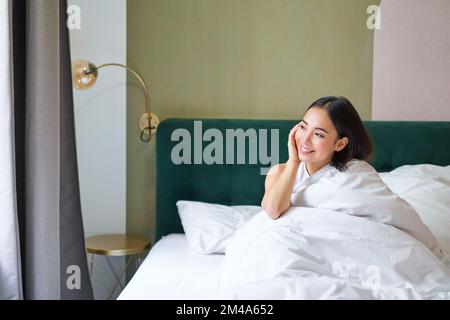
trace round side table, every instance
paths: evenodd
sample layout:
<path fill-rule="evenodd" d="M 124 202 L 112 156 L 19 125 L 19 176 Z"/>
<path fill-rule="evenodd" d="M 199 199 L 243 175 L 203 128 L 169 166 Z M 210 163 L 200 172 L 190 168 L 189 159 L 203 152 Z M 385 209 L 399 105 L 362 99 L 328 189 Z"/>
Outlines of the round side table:
<path fill-rule="evenodd" d="M 134 257 L 137 262 L 141 261 L 145 254 L 151 247 L 151 242 L 144 237 L 130 234 L 106 234 L 104 235 L 97 235 L 86 238 L 86 245 L 87 251 L 90 255 L 89 261 L 90 265 L 90 276 L 92 277 L 93 270 L 97 273 L 102 284 L 109 293 L 109 299 L 112 299 L 113 295 L 119 285 L 123 289 L 125 285 L 123 285 L 121 280 Z M 101 272 L 95 263 L 95 255 L 100 255 L 104 256 L 116 280 L 115 286 L 111 289 L 109 288 L 108 281 L 105 280 Z M 128 260 L 122 271 L 118 274 L 111 263 L 109 256 L 131 256 Z"/>

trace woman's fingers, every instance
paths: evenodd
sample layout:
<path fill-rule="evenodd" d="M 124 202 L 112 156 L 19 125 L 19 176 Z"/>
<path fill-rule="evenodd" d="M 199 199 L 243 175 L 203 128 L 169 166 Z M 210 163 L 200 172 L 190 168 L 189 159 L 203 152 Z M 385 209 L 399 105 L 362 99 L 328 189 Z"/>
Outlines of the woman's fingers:
<path fill-rule="evenodd" d="M 299 125 L 299 123 L 295 125 L 290 131 L 290 133 L 291 133 L 297 129 Z"/>
<path fill-rule="evenodd" d="M 292 128 L 288 138 L 288 145 L 290 145 L 295 148 L 296 148 L 296 145 L 295 134 L 298 128 L 298 124 Z"/>
<path fill-rule="evenodd" d="M 299 124 L 298 124 L 295 126 L 290 130 L 289 137 L 293 136 L 298 128 Z"/>

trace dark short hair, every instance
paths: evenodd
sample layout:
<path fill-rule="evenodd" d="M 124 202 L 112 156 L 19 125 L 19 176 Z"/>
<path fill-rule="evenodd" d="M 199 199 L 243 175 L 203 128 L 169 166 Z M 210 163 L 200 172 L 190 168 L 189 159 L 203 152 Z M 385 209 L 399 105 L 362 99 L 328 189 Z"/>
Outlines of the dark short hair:
<path fill-rule="evenodd" d="M 340 138 L 347 137 L 349 141 L 346 147 L 339 152 L 335 152 L 332 159 L 331 164 L 340 171 L 345 171 L 347 168 L 346 164 L 353 159 L 368 160 L 372 157 L 373 146 L 369 135 L 362 122 L 361 118 L 352 104 L 347 98 L 340 96 L 329 96 L 318 99 L 309 106 L 308 110 L 314 107 L 324 108 L 327 112 L 337 132 L 339 140 Z"/>

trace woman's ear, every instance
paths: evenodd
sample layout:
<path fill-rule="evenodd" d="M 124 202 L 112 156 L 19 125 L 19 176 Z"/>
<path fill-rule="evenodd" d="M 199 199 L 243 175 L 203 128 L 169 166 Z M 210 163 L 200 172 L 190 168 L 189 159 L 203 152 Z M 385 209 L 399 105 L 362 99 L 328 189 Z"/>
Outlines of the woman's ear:
<path fill-rule="evenodd" d="M 338 140 L 335 147 L 335 151 L 338 152 L 344 149 L 348 143 L 349 141 L 347 137 L 342 137 L 344 138 L 338 139 Z"/>

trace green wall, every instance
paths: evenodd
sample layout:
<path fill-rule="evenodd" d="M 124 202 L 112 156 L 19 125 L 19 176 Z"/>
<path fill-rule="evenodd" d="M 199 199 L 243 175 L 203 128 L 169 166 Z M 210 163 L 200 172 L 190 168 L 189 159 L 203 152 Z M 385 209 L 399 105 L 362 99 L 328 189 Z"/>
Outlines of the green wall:
<path fill-rule="evenodd" d="M 309 104 L 317 98 L 326 95 L 344 95 L 352 101 L 363 119 L 371 119 L 373 32 L 366 27 L 367 7 L 372 4 L 379 4 L 377 0 L 127 0 L 127 60 L 129 65 L 139 71 L 148 82 L 152 96 L 153 111 L 163 119 L 170 117 L 289 119 L 300 118 Z M 127 141 L 127 231 L 153 237 L 155 189 L 155 143 L 145 144 L 140 142 L 137 121 L 144 108 L 144 97 L 138 86 L 128 86 Z"/>

